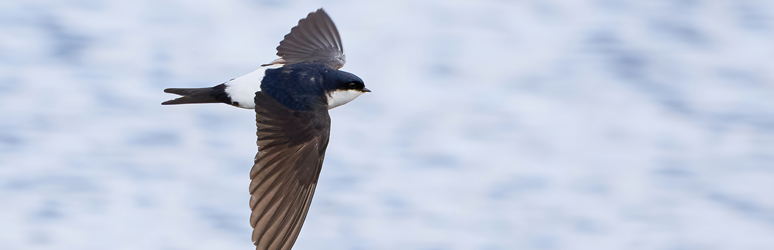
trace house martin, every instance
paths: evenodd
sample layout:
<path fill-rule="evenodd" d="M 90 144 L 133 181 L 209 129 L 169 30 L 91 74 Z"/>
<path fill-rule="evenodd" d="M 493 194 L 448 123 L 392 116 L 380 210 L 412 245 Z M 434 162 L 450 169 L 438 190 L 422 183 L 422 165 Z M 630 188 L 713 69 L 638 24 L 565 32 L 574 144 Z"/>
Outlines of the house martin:
<path fill-rule="evenodd" d="M 250 223 L 253 228 L 252 240 L 258 250 L 291 249 L 297 238 L 308 211 L 319 176 L 329 139 L 331 121 L 328 110 L 350 102 L 363 93 L 370 92 L 358 76 L 339 70 L 346 62 L 339 33 L 333 22 L 323 9 L 319 9 L 299 21 L 284 38 L 277 48 L 279 58 L 250 73 L 210 88 L 167 88 L 165 92 L 182 96 L 162 103 L 164 105 L 199 103 L 224 103 L 238 107 L 255 110 L 256 114 L 258 151 L 250 174 L 251 182 L 249 189 L 251 196 L 249 204 L 252 211 Z"/>

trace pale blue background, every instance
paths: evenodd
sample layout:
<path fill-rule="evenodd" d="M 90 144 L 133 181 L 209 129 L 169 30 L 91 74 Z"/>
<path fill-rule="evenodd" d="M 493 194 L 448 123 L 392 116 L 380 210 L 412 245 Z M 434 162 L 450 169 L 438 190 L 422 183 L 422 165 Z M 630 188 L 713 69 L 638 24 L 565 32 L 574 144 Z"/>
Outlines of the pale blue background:
<path fill-rule="evenodd" d="M 344 69 L 359 75 L 373 92 L 331 112 L 333 123 L 331 141 L 315 199 L 295 249 L 464 250 L 468 249 L 701 250 L 774 250 L 774 2 L 766 0 L 542 1 L 237 1 L 142 0 L 138 1 L 59 1 L 7 0 L 0 3 L 0 249 L 122 249 L 251 249 L 247 185 L 256 148 L 253 112 L 222 105 L 159 106 L 173 96 L 162 92 L 165 87 L 208 87 L 249 72 L 275 58 L 275 46 L 298 20 L 321 6 L 332 16 L 341 33 L 348 61 Z"/>

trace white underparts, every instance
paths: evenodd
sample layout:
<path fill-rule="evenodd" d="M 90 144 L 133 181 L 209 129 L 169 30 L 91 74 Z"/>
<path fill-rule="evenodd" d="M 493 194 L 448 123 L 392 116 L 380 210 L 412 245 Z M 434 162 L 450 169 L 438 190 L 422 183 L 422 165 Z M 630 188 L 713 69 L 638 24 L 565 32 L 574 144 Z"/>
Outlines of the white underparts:
<path fill-rule="evenodd" d="M 225 82 L 226 87 L 225 91 L 229 96 L 233 102 L 237 102 L 239 107 L 250 109 L 254 109 L 255 105 L 254 100 L 256 92 L 260 91 L 260 87 L 261 81 L 264 76 L 265 67 L 262 67 L 252 72 L 234 79 L 226 83 Z"/>
<path fill-rule="evenodd" d="M 332 109 L 339 106 L 343 105 L 353 100 L 364 93 L 357 90 L 334 90 L 336 91 L 329 92 L 327 97 L 328 103 L 328 109 Z"/>

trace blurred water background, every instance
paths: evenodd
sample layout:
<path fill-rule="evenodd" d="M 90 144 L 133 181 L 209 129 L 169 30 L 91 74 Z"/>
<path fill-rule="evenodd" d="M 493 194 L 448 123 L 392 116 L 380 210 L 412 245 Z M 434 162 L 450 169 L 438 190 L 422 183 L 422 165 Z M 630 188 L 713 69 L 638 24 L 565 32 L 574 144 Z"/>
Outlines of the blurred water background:
<path fill-rule="evenodd" d="M 248 175 L 256 151 L 254 112 L 223 105 L 160 106 L 160 102 L 174 97 L 161 91 L 168 87 L 209 87 L 246 73 L 276 58 L 274 47 L 300 18 L 323 6 L 339 27 L 348 61 L 344 69 L 359 75 L 373 92 L 331 112 L 333 123 L 330 145 L 314 201 L 295 249 L 363 249 L 450 250 L 454 249 L 733 250 L 774 250 L 774 2 L 763 0 L 671 0 L 637 1 L 610 0 L 542 1 L 344 1 L 227 0 L 219 1 L 150 0 L 128 1 L 66 0 L 7 0 L 0 3 L 0 250 L 44 249 L 250 249 Z"/>

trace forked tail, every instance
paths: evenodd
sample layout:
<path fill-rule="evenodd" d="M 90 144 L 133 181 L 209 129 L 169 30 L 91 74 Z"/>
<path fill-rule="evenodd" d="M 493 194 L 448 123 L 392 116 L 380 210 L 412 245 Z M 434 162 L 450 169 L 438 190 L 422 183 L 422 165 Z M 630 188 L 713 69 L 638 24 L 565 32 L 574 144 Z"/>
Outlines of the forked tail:
<path fill-rule="evenodd" d="M 225 91 L 225 84 L 220 84 L 216 86 L 207 88 L 167 88 L 163 92 L 181 95 L 181 97 L 163 102 L 162 105 L 188 104 L 201 103 L 224 103 L 233 105 L 229 96 Z"/>

